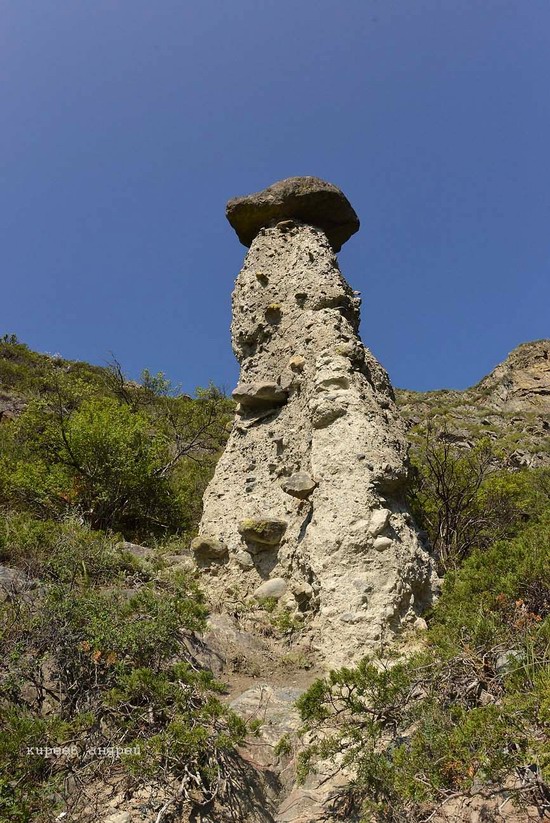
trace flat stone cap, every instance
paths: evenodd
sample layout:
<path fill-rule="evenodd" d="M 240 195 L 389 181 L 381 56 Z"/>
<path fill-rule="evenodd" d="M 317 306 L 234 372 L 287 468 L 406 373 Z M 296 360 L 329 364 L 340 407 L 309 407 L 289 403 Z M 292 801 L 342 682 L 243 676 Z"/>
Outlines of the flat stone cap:
<path fill-rule="evenodd" d="M 359 229 L 360 223 L 354 210 L 342 191 L 335 186 L 318 178 L 308 176 L 288 178 L 278 182 L 259 192 L 245 196 L 231 199 L 226 206 L 226 216 L 241 242 L 248 247 L 262 228 L 274 225 L 281 220 L 293 219 L 314 226 L 324 231 L 334 251 L 339 251 L 344 242 Z"/>

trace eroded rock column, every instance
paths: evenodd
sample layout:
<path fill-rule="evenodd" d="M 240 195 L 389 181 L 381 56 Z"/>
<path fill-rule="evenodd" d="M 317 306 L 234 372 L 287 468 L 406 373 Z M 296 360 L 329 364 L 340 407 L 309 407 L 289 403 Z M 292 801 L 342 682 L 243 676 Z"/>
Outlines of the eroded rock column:
<path fill-rule="evenodd" d="M 212 573 L 212 589 L 221 595 L 230 586 L 258 597 L 273 597 L 309 615 L 319 650 L 330 666 L 349 663 L 378 648 L 405 624 L 414 622 L 430 601 L 434 576 L 431 562 L 403 502 L 402 489 L 406 474 L 406 440 L 387 374 L 358 337 L 359 299 L 340 273 L 334 252 L 360 225 L 350 205 L 340 190 L 314 178 L 291 178 L 258 194 L 230 202 L 227 215 L 243 241 L 251 244 L 233 293 L 232 343 L 241 366 L 240 381 L 233 395 L 239 404 L 230 438 L 206 493 L 197 549 L 197 562 Z"/>

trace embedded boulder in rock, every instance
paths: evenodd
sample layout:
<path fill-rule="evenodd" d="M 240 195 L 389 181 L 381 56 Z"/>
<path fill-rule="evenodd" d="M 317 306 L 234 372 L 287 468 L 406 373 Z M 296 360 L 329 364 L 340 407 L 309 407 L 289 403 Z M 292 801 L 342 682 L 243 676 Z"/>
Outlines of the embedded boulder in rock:
<path fill-rule="evenodd" d="M 407 475 L 407 441 L 387 373 L 358 337 L 360 299 L 339 271 L 330 224 L 317 216 L 323 211 L 292 213 L 293 203 L 316 203 L 313 192 L 331 192 L 334 222 L 346 224 L 343 196 L 328 185 L 283 182 L 261 194 L 230 203 L 228 213 L 236 228 L 251 244 L 232 296 L 232 345 L 240 366 L 238 408 L 227 444 L 205 494 L 200 533 L 221 540 L 228 550 L 228 562 L 212 568 L 207 588 L 214 602 L 222 603 L 226 591 L 238 591 L 243 600 L 252 596 L 264 582 L 280 578 L 288 584 L 281 602 L 285 609 L 297 609 L 311 639 L 311 648 L 327 668 L 352 664 L 369 652 L 376 652 L 402 629 L 413 625 L 430 603 L 438 581 L 431 561 L 408 510 L 402 489 Z M 288 195 L 288 210 L 276 211 Z M 252 215 L 248 223 L 238 215 Z"/>
<path fill-rule="evenodd" d="M 227 205 L 226 216 L 244 246 L 250 246 L 262 228 L 281 223 L 280 231 L 291 231 L 295 226 L 295 221 L 317 227 L 325 233 L 334 251 L 339 251 L 341 247 L 359 228 L 359 220 L 353 208 L 343 193 L 335 186 L 315 177 L 292 177 L 278 182 L 259 192 L 230 200 Z"/>
<path fill-rule="evenodd" d="M 287 398 L 287 392 L 276 383 L 272 382 L 255 382 L 251 383 L 240 383 L 232 393 L 232 398 L 243 406 L 253 408 L 259 407 L 262 408 L 279 405 L 285 403 Z"/>
<path fill-rule="evenodd" d="M 387 526 L 390 518 L 391 513 L 388 509 L 384 508 L 383 509 L 375 510 L 372 515 L 369 524 L 369 532 L 374 537 L 378 536 Z"/>
<path fill-rule="evenodd" d="M 287 524 L 285 520 L 264 518 L 247 518 L 239 523 L 239 531 L 245 540 L 267 546 L 275 546 L 279 544 L 286 530 Z"/>
<path fill-rule="evenodd" d="M 227 556 L 228 550 L 226 546 L 220 541 L 214 538 L 208 537 L 203 535 L 196 538 L 191 542 L 191 549 L 196 557 L 202 560 L 220 560 Z"/>
<path fill-rule="evenodd" d="M 293 474 L 288 478 L 283 481 L 282 486 L 283 490 L 288 494 L 300 499 L 306 499 L 313 491 L 317 485 L 307 472 L 298 472 Z"/>
<path fill-rule="evenodd" d="M 275 578 L 266 581 L 257 588 L 254 593 L 254 597 L 257 599 L 274 598 L 278 599 L 286 593 L 288 587 L 286 581 L 282 578 Z"/>
<path fill-rule="evenodd" d="M 392 544 L 392 540 L 388 537 L 380 536 L 375 539 L 373 543 L 374 548 L 378 551 L 382 551 L 389 548 Z"/>
<path fill-rule="evenodd" d="M 254 559 L 252 555 L 249 551 L 244 550 L 240 550 L 235 553 L 234 558 L 241 568 L 246 569 L 250 569 L 254 568 Z"/>

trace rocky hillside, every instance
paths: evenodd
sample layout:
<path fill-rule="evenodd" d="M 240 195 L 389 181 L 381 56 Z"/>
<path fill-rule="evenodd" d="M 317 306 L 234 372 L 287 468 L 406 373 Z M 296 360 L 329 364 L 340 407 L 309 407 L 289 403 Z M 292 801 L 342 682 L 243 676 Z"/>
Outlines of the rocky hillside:
<path fill-rule="evenodd" d="M 446 428 L 445 436 L 457 443 L 471 447 L 479 437 L 486 437 L 493 441 L 500 451 L 503 463 L 511 468 L 545 466 L 550 465 L 550 340 L 545 339 L 522 344 L 515 349 L 493 371 L 474 386 L 463 391 L 445 390 L 418 392 L 402 389 L 396 392 L 399 408 L 413 431 L 422 431 L 430 421 L 439 429 Z"/>
<path fill-rule="evenodd" d="M 221 442 L 232 403 L 214 398 L 172 401 L 150 375 L 142 386 L 122 381 L 120 372 L 35 353 L 15 341 L 0 343 L 0 488 L 2 515 L 0 533 L 1 593 L 5 600 L 1 675 L 11 686 L 3 695 L 0 740 L 0 821 L 46 821 L 53 807 L 73 823 L 92 820 L 125 823 L 159 820 L 187 821 L 191 801 L 177 801 L 173 781 L 181 785 L 177 754 L 182 747 L 184 767 L 191 752 L 206 787 L 212 763 L 220 756 L 218 737 L 239 747 L 234 760 L 222 747 L 225 778 L 238 788 L 220 802 L 208 803 L 194 820 L 285 823 L 366 819 L 345 792 L 349 774 L 328 761 L 298 787 L 295 782 L 300 726 L 320 695 L 324 674 L 301 609 L 294 613 L 268 599 L 256 601 L 236 585 L 233 594 L 210 604 L 210 617 L 204 622 L 200 594 L 177 576 L 191 567 L 190 539 L 172 525 L 163 536 L 147 536 L 150 514 L 149 461 L 132 463 L 135 436 L 144 447 L 171 433 L 170 454 L 150 453 L 169 464 L 183 432 L 191 443 L 197 426 L 214 425 L 212 442 L 200 445 L 195 458 Z M 544 530 L 536 527 L 525 548 L 532 580 L 520 569 L 512 585 L 506 577 L 508 564 L 493 558 L 489 577 L 477 560 L 466 569 L 459 587 L 435 612 L 434 641 L 420 693 L 452 694 L 451 709 L 468 679 L 468 711 L 478 712 L 473 728 L 489 739 L 502 698 L 507 649 L 543 641 L 549 587 L 544 578 Z M 477 385 L 464 392 L 396 392 L 413 441 L 429 420 L 448 423 L 446 436 L 471 448 L 480 434 L 492 437 L 518 478 L 537 478 L 540 469 L 528 468 L 547 462 L 548 400 L 548 340 L 523 345 Z M 525 821 L 538 813 L 536 803 L 522 816 L 510 802 L 497 814 L 507 797 L 539 796 L 545 785 L 511 782 L 508 796 L 502 786 L 489 799 L 460 782 L 453 769 L 475 774 L 480 756 L 475 739 L 467 756 L 455 750 L 450 729 L 437 739 L 439 761 L 450 771 L 423 774 L 422 780 L 443 781 L 441 798 L 455 797 L 443 807 L 453 819 L 469 820 L 493 812 L 497 821 Z M 467 645 L 452 671 L 445 662 L 445 689 L 427 679 L 443 643 L 448 654 L 449 632 L 438 638 L 446 621 L 462 639 L 472 598 L 487 600 L 493 579 L 496 625 L 515 627 L 489 639 L 473 634 L 484 663 Z M 164 496 L 154 503 L 166 523 L 181 516 L 173 500 L 181 500 L 191 517 L 183 529 L 194 534 L 204 486 L 213 469 L 213 453 L 209 465 L 190 475 L 194 460 L 173 470 Z M 514 718 L 513 736 L 538 763 L 543 720 L 523 719 L 525 689 L 542 706 L 545 680 L 520 681 L 505 695 Z M 125 736 L 127 704 L 138 699 L 148 714 L 131 731 L 143 752 L 138 764 L 85 759 L 92 741 L 107 750 Z M 120 483 L 126 483 L 138 507 L 111 510 L 118 533 L 88 526 L 99 502 L 117 495 Z M 22 749 L 42 743 L 61 745 L 69 734 L 77 741 L 78 757 L 20 758 Z M 108 450 L 121 458 L 92 482 L 85 475 L 108 434 Z M 54 788 L 56 775 L 77 774 L 94 803 L 83 807 L 81 794 Z M 173 737 L 182 717 L 209 730 L 204 740 Z M 186 671 L 187 692 L 179 694 L 172 670 L 174 655 L 195 667 Z M 222 680 L 221 703 L 213 701 L 200 667 Z M 165 772 L 156 748 L 161 741 L 175 757 L 175 773 Z M 129 681 L 138 648 L 141 670 L 157 688 Z M 41 682 L 47 690 L 54 686 L 68 725 L 59 726 L 57 705 L 44 698 Z M 65 666 L 80 683 L 77 702 L 65 688 Z M 100 729 L 81 712 L 86 707 L 108 714 Z M 404 799 L 398 820 L 420 820 L 408 808 Z M 521 548 L 511 543 L 504 556 L 521 559 Z M 210 573 L 200 572 L 197 581 L 208 593 Z M 421 745 L 414 772 L 429 762 Z M 229 706 L 245 721 L 242 728 L 225 712 Z M 74 454 L 54 435 L 63 429 Z M 353 714 L 351 724 L 363 729 L 365 717 Z M 340 682 L 357 677 L 355 670 L 341 672 Z M 103 622 L 85 617 L 91 606 Z M 120 542 L 135 535 L 143 545 Z M 512 748 L 511 764 L 524 755 Z M 183 608 L 178 622 L 170 609 Z M 500 561 L 503 570 L 495 577 L 493 569 Z M 499 737 L 492 745 L 499 758 Z M 146 770 L 154 760 L 156 773 Z M 336 812 L 331 801 L 344 805 Z"/>

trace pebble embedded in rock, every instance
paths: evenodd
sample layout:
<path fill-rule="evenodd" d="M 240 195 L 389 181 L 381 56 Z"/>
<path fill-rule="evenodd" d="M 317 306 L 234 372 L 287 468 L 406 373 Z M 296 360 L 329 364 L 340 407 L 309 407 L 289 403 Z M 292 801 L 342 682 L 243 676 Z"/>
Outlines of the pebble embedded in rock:
<path fill-rule="evenodd" d="M 191 543 L 191 548 L 196 557 L 201 560 L 207 560 L 214 559 L 216 560 L 223 559 L 228 553 L 227 547 L 219 540 L 205 536 L 197 536 Z"/>
<path fill-rule="evenodd" d="M 236 562 L 244 569 L 250 569 L 254 567 L 254 561 L 252 556 L 250 552 L 243 550 L 239 550 L 234 555 Z"/>
<path fill-rule="evenodd" d="M 239 531 L 245 540 L 269 546 L 275 546 L 279 544 L 287 528 L 287 522 L 281 519 L 273 518 L 247 518 L 240 522 L 239 527 Z"/>
<path fill-rule="evenodd" d="M 288 586 L 286 580 L 283 578 L 273 578 L 262 583 L 254 592 L 254 597 L 257 599 L 263 599 L 272 597 L 278 599 L 282 597 L 286 593 Z"/>
<path fill-rule="evenodd" d="M 297 472 L 283 481 L 281 485 L 284 491 L 290 495 L 302 499 L 306 499 L 313 491 L 317 485 L 307 472 Z"/>
<path fill-rule="evenodd" d="M 312 599 L 314 592 L 312 586 L 308 583 L 304 581 L 300 583 L 295 584 L 292 588 L 292 593 L 295 599 L 298 604 L 304 606 Z"/>
<path fill-rule="evenodd" d="M 340 615 L 340 619 L 342 622 L 349 623 L 356 623 L 362 620 L 362 616 L 355 612 L 346 612 Z"/>
<path fill-rule="evenodd" d="M 305 357 L 298 355 L 294 355 L 296 356 L 291 357 L 289 361 L 289 365 L 292 370 L 296 372 L 300 372 L 303 371 L 305 364 Z"/>
<path fill-rule="evenodd" d="M 385 529 L 388 524 L 391 513 L 389 509 L 383 508 L 374 511 L 369 522 L 369 532 L 371 536 L 376 537 Z"/>
<path fill-rule="evenodd" d="M 389 537 L 380 536 L 375 539 L 373 544 L 375 549 L 379 551 L 382 551 L 388 548 L 392 545 L 392 541 Z"/>

